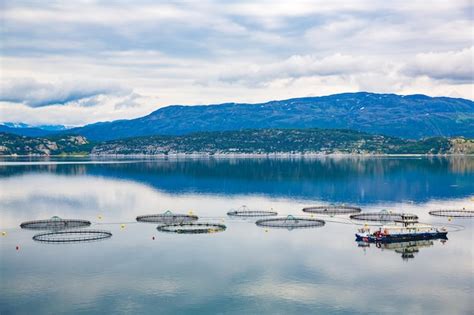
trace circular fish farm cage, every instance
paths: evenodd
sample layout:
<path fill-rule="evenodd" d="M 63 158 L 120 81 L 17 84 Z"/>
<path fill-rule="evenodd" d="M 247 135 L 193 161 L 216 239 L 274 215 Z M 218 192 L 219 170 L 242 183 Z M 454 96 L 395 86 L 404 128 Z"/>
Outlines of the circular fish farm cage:
<path fill-rule="evenodd" d="M 315 214 L 334 215 L 339 215 L 354 214 L 359 213 L 363 210 L 361 208 L 353 206 L 339 205 L 329 205 L 325 206 L 316 206 L 303 208 L 303 212 L 311 213 Z"/>
<path fill-rule="evenodd" d="M 274 211 L 253 210 L 248 209 L 245 205 L 236 210 L 232 210 L 228 212 L 227 213 L 228 216 L 235 217 L 263 217 L 274 216 L 278 215 L 278 213 Z"/>
<path fill-rule="evenodd" d="M 33 236 L 33 240 L 35 241 L 47 243 L 77 243 L 97 241 L 103 240 L 112 237 L 112 233 L 108 231 L 94 230 L 77 230 L 73 231 L 58 231 L 42 233 Z"/>
<path fill-rule="evenodd" d="M 57 217 L 52 217 L 51 219 L 27 221 L 20 224 L 21 229 L 42 230 L 61 230 L 79 228 L 87 227 L 91 225 L 91 222 L 87 220 L 73 219 L 64 219 Z"/>
<path fill-rule="evenodd" d="M 304 218 L 300 218 L 290 215 L 286 217 L 263 219 L 256 221 L 256 225 L 261 227 L 276 228 L 284 228 L 290 230 L 298 228 L 314 228 L 321 227 L 325 225 L 325 221 L 318 219 Z"/>
<path fill-rule="evenodd" d="M 468 210 L 462 209 L 464 210 L 439 210 L 429 211 L 429 214 L 433 216 L 445 217 L 462 218 L 474 218 L 474 210 Z"/>
<path fill-rule="evenodd" d="M 157 223 L 169 225 L 178 224 L 183 224 L 193 222 L 198 220 L 198 216 L 194 215 L 186 214 L 175 214 L 170 211 L 166 211 L 165 213 L 159 214 L 145 215 L 139 216 L 135 219 L 139 222 L 148 223 Z"/>
<path fill-rule="evenodd" d="M 418 216 L 412 214 L 402 213 L 395 213 L 389 212 L 385 210 L 378 212 L 362 213 L 350 215 L 350 219 L 353 220 L 362 221 L 385 222 L 392 222 L 402 220 L 402 217 L 408 215 L 414 217 L 418 220 Z"/>
<path fill-rule="evenodd" d="M 222 224 L 206 223 L 185 223 L 183 224 L 172 224 L 160 226 L 157 227 L 157 230 L 161 232 L 173 233 L 182 234 L 208 234 L 213 233 L 222 232 L 226 230 L 226 226 Z"/>

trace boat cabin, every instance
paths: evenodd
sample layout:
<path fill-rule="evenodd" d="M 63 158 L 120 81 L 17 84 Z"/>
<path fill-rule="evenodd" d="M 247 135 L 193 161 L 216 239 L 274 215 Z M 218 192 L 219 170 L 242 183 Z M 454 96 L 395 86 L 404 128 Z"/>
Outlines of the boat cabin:
<path fill-rule="evenodd" d="M 418 223 L 418 216 L 411 214 L 402 214 L 401 213 L 400 218 L 401 219 L 393 220 L 398 223 L 402 223 L 405 226 L 412 225 Z"/>

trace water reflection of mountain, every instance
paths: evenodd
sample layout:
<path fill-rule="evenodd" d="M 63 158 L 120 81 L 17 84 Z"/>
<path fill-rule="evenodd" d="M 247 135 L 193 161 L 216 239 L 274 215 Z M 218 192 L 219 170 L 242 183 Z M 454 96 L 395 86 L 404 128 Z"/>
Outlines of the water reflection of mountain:
<path fill-rule="evenodd" d="M 371 244 L 364 242 L 358 242 L 358 246 L 366 250 L 369 248 L 377 248 L 383 251 L 386 250 L 393 251 L 396 253 L 401 254 L 402 260 L 409 260 L 415 258 L 415 255 L 419 252 L 421 248 L 425 248 L 433 246 L 438 240 L 418 240 L 416 241 L 399 242 L 387 243 L 371 243 Z M 440 239 L 439 241 L 444 243 L 447 239 Z"/>
<path fill-rule="evenodd" d="M 66 175 L 86 175 L 101 176 L 142 182 L 169 193 L 184 193 L 189 192 L 219 194 L 263 194 L 275 197 L 287 197 L 305 199 L 318 199 L 335 202 L 351 202 L 360 204 L 387 201 L 391 202 L 405 200 L 425 201 L 430 199 L 461 198 L 469 196 L 474 189 L 474 173 L 470 170 L 474 169 L 474 158 L 347 158 L 335 159 L 331 158 L 311 159 L 212 159 L 190 160 L 158 160 L 139 163 L 115 164 L 83 164 L 29 165 L 10 167 L 0 166 L 0 177 L 14 176 L 19 174 L 33 172 L 45 172 Z"/>

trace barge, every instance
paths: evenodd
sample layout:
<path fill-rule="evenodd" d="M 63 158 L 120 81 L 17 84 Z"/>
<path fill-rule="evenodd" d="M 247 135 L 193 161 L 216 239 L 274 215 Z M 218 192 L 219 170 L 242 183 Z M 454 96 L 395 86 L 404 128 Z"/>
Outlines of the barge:
<path fill-rule="evenodd" d="M 448 231 L 444 228 L 437 228 L 430 225 L 422 224 L 418 223 L 417 217 L 409 214 L 402 214 L 400 220 L 396 220 L 393 224 L 383 225 L 373 232 L 372 233 L 370 227 L 366 226 L 360 228 L 356 234 L 356 241 L 370 243 L 389 243 L 407 241 L 437 239 L 447 239 L 447 235 Z"/>

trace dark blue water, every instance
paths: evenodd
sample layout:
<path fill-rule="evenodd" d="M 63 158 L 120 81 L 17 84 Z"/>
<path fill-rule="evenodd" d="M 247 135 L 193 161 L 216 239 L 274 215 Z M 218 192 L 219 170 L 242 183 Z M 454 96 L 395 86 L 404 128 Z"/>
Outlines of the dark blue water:
<path fill-rule="evenodd" d="M 0 230 L 7 233 L 0 237 L 0 314 L 102 314 L 107 313 L 184 314 L 309 314 L 316 313 L 355 314 L 397 314 L 404 313 L 467 314 L 473 312 L 474 275 L 473 220 L 438 218 L 428 215 L 428 210 L 450 208 L 474 208 L 474 158 L 413 158 L 233 159 L 164 160 L 118 162 L 63 160 L 42 162 L 13 160 L 0 163 Z M 301 208 L 326 203 L 343 203 L 359 205 L 366 211 L 392 210 L 416 213 L 423 222 L 445 225 L 450 229 L 446 243 L 438 240 L 378 247 L 359 247 L 353 238 L 357 228 L 344 217 L 326 217 L 327 223 L 323 228 L 290 231 L 258 228 L 252 220 L 229 219 L 225 214 L 228 210 L 245 204 L 252 209 L 273 209 L 283 215 L 303 215 Z M 94 229 L 104 229 L 113 232 L 112 238 L 100 242 L 54 245 L 35 242 L 31 239 L 35 232 L 19 229 L 19 223 L 28 220 L 49 218 L 55 215 L 65 218 L 78 218 L 92 220 Z M 223 223 L 227 226 L 226 232 L 201 235 L 160 234 L 153 224 L 139 224 L 134 221 L 137 215 L 169 211 L 198 214 L 200 221 Z"/>

